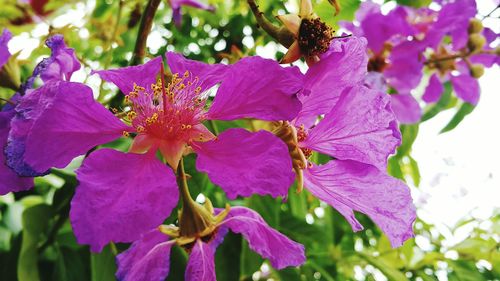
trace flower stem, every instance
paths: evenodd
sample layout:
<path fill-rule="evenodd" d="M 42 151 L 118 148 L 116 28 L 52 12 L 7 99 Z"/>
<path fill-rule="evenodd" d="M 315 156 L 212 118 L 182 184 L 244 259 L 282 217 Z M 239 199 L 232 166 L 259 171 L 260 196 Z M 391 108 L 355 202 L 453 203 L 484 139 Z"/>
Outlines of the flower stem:
<path fill-rule="evenodd" d="M 295 38 L 293 34 L 285 27 L 279 27 L 270 22 L 259 9 L 259 7 L 254 0 L 247 0 L 252 12 L 254 15 L 259 26 L 267 33 L 281 44 L 288 48 L 291 46 Z"/>

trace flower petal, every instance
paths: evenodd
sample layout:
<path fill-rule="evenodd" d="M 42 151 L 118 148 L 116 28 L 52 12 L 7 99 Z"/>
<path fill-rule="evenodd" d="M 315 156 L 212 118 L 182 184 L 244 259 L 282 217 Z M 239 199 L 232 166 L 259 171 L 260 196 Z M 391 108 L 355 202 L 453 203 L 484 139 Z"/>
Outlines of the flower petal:
<path fill-rule="evenodd" d="M 64 38 L 61 34 L 56 34 L 48 39 L 45 44 L 50 48 L 52 53 L 50 58 L 47 59 L 45 68 L 40 74 L 41 79 L 45 82 L 53 80 L 62 80 L 69 81 L 71 77 L 74 72 L 80 69 L 81 65 L 76 56 L 73 48 L 68 48 L 64 42 Z M 36 73 L 36 70 L 33 72 Z"/>
<path fill-rule="evenodd" d="M 310 93 L 307 95 L 301 95 L 299 98 L 303 105 L 298 117 L 296 124 L 301 125 L 301 119 L 306 119 L 311 116 L 317 116 L 329 112 L 333 107 L 344 90 L 358 84 L 363 81 L 367 71 L 368 58 L 366 52 L 366 39 L 362 38 L 349 38 L 348 40 L 342 41 L 334 41 L 330 49 L 327 53 L 323 54 L 320 61 L 309 68 L 305 76 L 304 93 Z"/>
<path fill-rule="evenodd" d="M 215 248 L 210 245 L 210 244 L 202 242 L 202 239 L 197 239 L 191 252 L 189 258 L 185 273 L 185 281 L 196 281 L 200 280 L 207 281 L 216 281 L 215 264 L 214 260 L 215 252 Z"/>
<path fill-rule="evenodd" d="M 296 36 L 300 35 L 299 34 L 299 30 L 301 23 L 301 19 L 298 15 L 292 14 L 286 14 L 284 15 L 280 15 L 276 16 L 278 20 L 279 20 L 284 24 L 286 28 Z"/>
<path fill-rule="evenodd" d="M 403 182 L 392 177 L 372 166 L 353 161 L 333 160 L 324 165 L 313 167 L 304 171 L 304 179 L 305 187 L 315 196 L 329 204 L 339 211 L 350 223 L 354 231 L 360 231 L 362 227 L 355 217 L 353 211 L 361 212 L 369 216 L 382 230 L 388 237 L 393 247 L 401 246 L 403 242 L 413 236 L 412 225 L 416 217 L 416 212 L 411 197 L 409 189 Z"/>
<path fill-rule="evenodd" d="M 130 242 L 139 238 L 141 234 L 161 224 L 177 204 L 178 196 L 178 190 L 175 177 L 171 169 L 156 159 L 154 153 L 146 154 L 140 154 L 124 153 L 110 149 L 101 149 L 91 154 L 83 163 L 82 167 L 77 170 L 77 177 L 80 183 L 72 200 L 70 216 L 72 225 L 76 236 L 79 243 L 91 245 L 91 251 L 98 252 L 109 242 Z"/>
<path fill-rule="evenodd" d="M 269 132 L 261 131 L 254 133 L 239 128 L 237 129 L 230 129 L 220 134 L 216 140 L 205 142 L 195 142 L 192 146 L 198 154 L 197 165 L 198 171 L 206 172 L 211 180 L 222 188 L 230 199 L 234 199 L 238 196 L 248 196 L 255 194 L 277 196 L 285 196 L 294 179 L 294 174 L 292 170 L 292 165 L 287 146 L 279 139 Z"/>
<path fill-rule="evenodd" d="M 282 64 L 287 64 L 292 63 L 300 59 L 302 55 L 299 44 L 297 40 L 296 39 L 288 49 L 286 53 L 282 58 L 280 62 Z"/>
<path fill-rule="evenodd" d="M 275 61 L 254 56 L 241 59 L 238 63 L 231 65 L 220 87 L 217 92 L 215 99 L 207 114 L 207 119 L 230 120 L 242 118 L 254 118 L 271 121 L 278 120 L 292 120 L 302 107 L 296 95 L 302 89 L 302 75 L 297 67 L 282 67 Z"/>
<path fill-rule="evenodd" d="M 385 171 L 388 156 L 393 153 L 402 140 L 396 122 L 395 117 L 390 108 L 388 95 L 363 87 L 356 87 L 342 95 L 335 106 L 316 127 L 310 130 L 309 134 L 303 143 L 307 148 L 324 153 L 339 159 L 349 159 L 373 165 Z"/>
<path fill-rule="evenodd" d="M 202 91 L 207 90 L 223 80 L 226 72 L 228 69 L 228 65 L 218 64 L 208 64 L 201 62 L 187 59 L 181 54 L 173 52 L 167 52 L 166 55 L 168 64 L 170 68 L 172 73 L 178 73 L 181 77 L 187 70 L 194 76 L 199 77 L 201 85 Z"/>
<path fill-rule="evenodd" d="M 151 84 L 156 83 L 157 76 L 160 72 L 162 65 L 162 60 L 161 56 L 160 56 L 153 59 L 142 65 L 132 66 L 109 70 L 105 70 L 93 71 L 92 74 L 96 73 L 104 80 L 111 82 L 117 86 L 125 95 L 128 95 L 133 89 L 135 83 L 139 86 L 149 89 Z"/>
<path fill-rule="evenodd" d="M 0 180 L 0 195 L 8 194 L 6 193 L 11 192 L 15 192 L 30 189 L 33 185 L 33 179 L 28 177 L 21 177 L 5 164 L 4 148 L 7 142 L 7 139 L 10 128 L 10 122 L 15 113 L 11 108 L 10 110 L 5 110 L 0 112 Z"/>
<path fill-rule="evenodd" d="M 422 98 L 425 102 L 430 103 L 437 102 L 440 98 L 443 92 L 444 92 L 444 88 L 442 84 L 437 75 L 438 74 L 433 74 L 430 79 L 428 85 L 425 90 L 425 92 Z"/>
<path fill-rule="evenodd" d="M 383 72 L 386 79 L 390 85 L 399 91 L 399 93 L 408 92 L 418 86 L 422 77 L 422 70 L 424 65 L 421 59 L 421 53 L 425 50 L 425 45 L 417 41 L 407 41 L 395 46 L 391 51 L 389 59 L 390 62 L 387 68 Z M 411 69 L 411 71 L 407 70 Z"/>
<path fill-rule="evenodd" d="M 422 110 L 416 99 L 410 94 L 396 94 L 390 95 L 391 101 L 391 107 L 398 121 L 403 124 L 411 124 L 419 122 L 422 115 Z"/>
<path fill-rule="evenodd" d="M 1 69 L 3 65 L 7 62 L 11 55 L 10 53 L 7 45 L 10 40 L 12 36 L 11 32 L 7 29 L 3 29 L 2 33 L 0 36 L 0 69 Z"/>
<path fill-rule="evenodd" d="M 471 104 L 476 105 L 479 100 L 480 93 L 480 89 L 478 81 L 474 78 L 467 74 L 462 74 L 458 76 L 452 76 L 450 80 L 451 80 L 452 86 L 457 96 L 461 99 Z"/>
<path fill-rule="evenodd" d="M 304 246 L 292 240 L 269 226 L 258 213 L 248 208 L 242 207 L 231 207 L 229 214 L 221 224 L 222 227 L 227 227 L 233 232 L 242 234 L 248 242 L 251 249 L 259 254 L 263 257 L 270 260 L 272 266 L 277 269 L 282 269 L 289 266 L 298 266 L 304 263 L 306 259 L 305 257 Z"/>
<path fill-rule="evenodd" d="M 26 147 L 24 160 L 37 171 L 44 171 L 52 167 L 64 168 L 74 157 L 84 154 L 94 146 L 109 142 L 120 137 L 125 130 L 130 128 L 122 122 L 109 111 L 93 99 L 92 90 L 82 83 L 60 82 L 47 84 L 43 87 L 50 87 L 49 91 L 55 91 L 54 98 L 46 100 L 45 109 L 34 123 L 26 140 Z"/>
<path fill-rule="evenodd" d="M 128 250 L 118 255 L 116 258 L 118 269 L 116 273 L 117 279 L 121 281 L 163 281 L 168 276 L 170 264 L 170 252 L 173 245 L 175 245 L 175 240 L 169 240 L 167 236 L 157 230 L 153 230 L 143 235 L 139 240 L 138 240 L 133 243 Z"/>

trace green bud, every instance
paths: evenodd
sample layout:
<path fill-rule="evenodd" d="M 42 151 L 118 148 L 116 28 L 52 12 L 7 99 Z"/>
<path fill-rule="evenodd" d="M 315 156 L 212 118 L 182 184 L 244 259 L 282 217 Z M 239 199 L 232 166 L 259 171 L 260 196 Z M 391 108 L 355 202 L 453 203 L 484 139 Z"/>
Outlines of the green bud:
<path fill-rule="evenodd" d="M 16 55 L 9 57 L 9 59 L 0 70 L 0 87 L 3 87 L 12 89 L 15 91 L 19 90 L 20 84 L 21 86 L 20 71 L 19 66 L 16 59 Z"/>
<path fill-rule="evenodd" d="M 484 73 L 484 66 L 480 64 L 473 64 L 475 65 L 471 65 L 469 69 L 470 71 L 470 75 L 475 78 L 477 79 L 481 77 Z"/>
<path fill-rule="evenodd" d="M 467 45 L 470 51 L 470 52 L 475 53 L 480 52 L 485 45 L 486 44 L 486 40 L 485 37 L 480 34 L 474 33 L 476 34 L 470 34 L 468 40 Z"/>
<path fill-rule="evenodd" d="M 468 33 L 471 34 L 477 34 L 481 33 L 483 29 L 483 25 L 481 21 L 475 18 L 474 18 L 470 20 L 468 28 Z"/>

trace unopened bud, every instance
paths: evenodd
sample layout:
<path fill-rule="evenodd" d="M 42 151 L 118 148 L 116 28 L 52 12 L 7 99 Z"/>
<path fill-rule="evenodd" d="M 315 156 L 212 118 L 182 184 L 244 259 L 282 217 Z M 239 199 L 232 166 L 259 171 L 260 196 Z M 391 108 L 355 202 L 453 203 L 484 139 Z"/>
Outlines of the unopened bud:
<path fill-rule="evenodd" d="M 486 43 L 486 41 L 485 37 L 480 34 L 474 33 L 476 34 L 470 34 L 468 40 L 467 45 L 471 53 L 476 53 L 482 50 L 482 49 Z"/>
<path fill-rule="evenodd" d="M 498 57 L 499 55 L 500 57 L 500 46 L 498 46 L 497 48 L 496 46 L 495 53 Z"/>
<path fill-rule="evenodd" d="M 16 55 L 12 55 L 9 59 L 3 66 L 0 70 L 0 86 L 12 89 L 15 91 L 18 91 L 21 83 L 19 66 L 16 59 Z"/>
<path fill-rule="evenodd" d="M 484 66 L 480 64 L 475 64 L 470 66 L 470 75 L 476 79 L 481 77 L 484 73 Z"/>
<path fill-rule="evenodd" d="M 481 21 L 475 18 L 474 18 L 470 20 L 468 28 L 468 33 L 471 34 L 477 34 L 481 33 L 483 29 L 483 25 Z"/>

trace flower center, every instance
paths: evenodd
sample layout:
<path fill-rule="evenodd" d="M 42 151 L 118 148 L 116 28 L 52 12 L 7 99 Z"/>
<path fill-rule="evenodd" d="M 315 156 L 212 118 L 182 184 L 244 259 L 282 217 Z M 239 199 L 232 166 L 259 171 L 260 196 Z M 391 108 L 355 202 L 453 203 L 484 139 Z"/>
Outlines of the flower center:
<path fill-rule="evenodd" d="M 368 71 L 371 72 L 371 71 L 378 72 L 383 72 L 383 71 L 387 66 L 388 64 L 384 56 L 380 55 L 376 55 L 376 56 L 371 57 L 368 62 Z"/>
<path fill-rule="evenodd" d="M 325 23 L 321 21 L 319 17 L 313 18 L 306 18 L 302 19 L 299 29 L 298 42 L 301 53 L 307 56 L 316 56 L 326 52 L 329 48 L 331 40 L 333 39 L 334 33 L 333 29 Z"/>
<path fill-rule="evenodd" d="M 191 132 L 194 126 L 202 122 L 204 117 L 204 109 L 206 98 L 201 92 L 200 82 L 198 77 L 191 77 L 188 71 L 180 78 L 178 74 L 174 74 L 171 82 L 164 86 L 162 79 L 158 79 L 157 83 L 151 84 L 149 89 L 134 84 L 134 89 L 125 98 L 126 103 L 129 110 L 126 113 L 125 121 L 130 123 L 136 130 L 139 134 L 146 134 L 157 139 L 170 140 L 189 140 L 192 136 Z"/>

